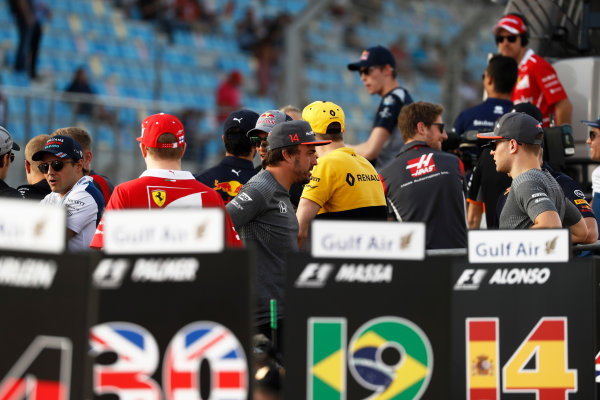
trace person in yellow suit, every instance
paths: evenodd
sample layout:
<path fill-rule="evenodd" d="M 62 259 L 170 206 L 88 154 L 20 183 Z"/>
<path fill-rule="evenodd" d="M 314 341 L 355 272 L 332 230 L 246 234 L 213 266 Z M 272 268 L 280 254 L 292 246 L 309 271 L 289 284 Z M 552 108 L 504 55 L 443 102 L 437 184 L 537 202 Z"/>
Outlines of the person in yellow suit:
<path fill-rule="evenodd" d="M 332 140 L 330 144 L 317 147 L 318 164 L 313 168 L 311 179 L 304 187 L 296 214 L 299 222 L 298 244 L 300 249 L 308 235 L 310 223 L 313 219 L 364 220 L 387 220 L 387 209 L 383 185 L 377 171 L 367 159 L 357 154 L 353 148 L 345 147 L 343 137 L 345 126 L 345 116 L 341 107 L 329 101 L 315 101 L 304 108 L 302 118 L 310 124 L 318 140 Z"/>

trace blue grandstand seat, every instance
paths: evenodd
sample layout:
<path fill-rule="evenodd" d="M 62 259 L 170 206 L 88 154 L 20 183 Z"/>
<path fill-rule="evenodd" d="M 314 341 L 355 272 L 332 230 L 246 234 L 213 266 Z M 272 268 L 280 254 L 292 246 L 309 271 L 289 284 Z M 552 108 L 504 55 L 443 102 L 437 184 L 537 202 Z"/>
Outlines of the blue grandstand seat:
<path fill-rule="evenodd" d="M 12 70 L 5 70 L 1 72 L 2 84 L 9 86 L 15 86 L 26 87 L 30 85 L 30 81 L 28 76 L 24 73 L 19 72 L 15 72 Z"/>
<path fill-rule="evenodd" d="M 10 120 L 7 124 L 6 128 L 11 134 L 14 140 L 19 144 L 25 145 L 26 136 L 25 133 L 25 129 L 23 121 L 14 120 L 14 121 Z"/>

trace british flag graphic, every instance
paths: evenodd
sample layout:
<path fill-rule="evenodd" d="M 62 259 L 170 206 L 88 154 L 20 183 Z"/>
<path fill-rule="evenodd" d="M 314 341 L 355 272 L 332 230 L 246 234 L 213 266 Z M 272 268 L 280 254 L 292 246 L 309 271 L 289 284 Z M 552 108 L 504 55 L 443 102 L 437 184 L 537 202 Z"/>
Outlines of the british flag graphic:
<path fill-rule="evenodd" d="M 210 400 L 234 400 L 247 398 L 248 384 L 247 361 L 242 347 L 237 338 L 225 327 L 217 323 L 208 321 L 203 321 L 190 324 L 181 329 L 172 340 L 166 352 L 163 367 L 163 386 L 166 398 L 176 400 L 184 400 L 200 399 L 199 377 L 200 363 L 205 359 L 209 362 L 211 379 Z"/>
<path fill-rule="evenodd" d="M 159 355 L 157 343 L 151 333 L 141 326 L 125 322 L 112 322 L 94 326 L 90 331 L 90 343 L 92 356 L 108 352 L 113 352 L 117 354 L 117 360 L 111 365 L 94 364 L 94 392 L 99 395 L 110 393 L 117 394 L 121 400 L 162 400 L 160 386 L 151 378 L 158 365 Z"/>

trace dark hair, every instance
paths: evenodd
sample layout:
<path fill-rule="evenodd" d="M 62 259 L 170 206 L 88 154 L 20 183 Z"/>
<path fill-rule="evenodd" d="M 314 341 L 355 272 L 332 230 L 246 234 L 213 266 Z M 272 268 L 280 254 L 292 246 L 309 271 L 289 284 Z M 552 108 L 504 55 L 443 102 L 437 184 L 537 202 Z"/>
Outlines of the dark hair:
<path fill-rule="evenodd" d="M 504 16 L 514 16 L 520 18 L 527 29 L 525 32 L 519 35 L 521 38 L 521 43 L 524 47 L 528 45 L 530 34 L 530 26 L 528 21 L 525 16 L 519 13 L 509 13 Z"/>
<path fill-rule="evenodd" d="M 541 148 L 542 148 L 542 144 L 533 144 L 523 143 L 522 146 L 526 153 L 538 156 Z M 537 141 L 538 140 L 543 140 L 544 133 L 541 133 L 536 136 Z"/>
<path fill-rule="evenodd" d="M 442 114 L 444 108 L 440 105 L 422 101 L 419 101 L 405 106 L 402 108 L 398 118 L 398 127 L 402 135 L 403 140 L 406 141 L 414 137 L 417 133 L 417 126 L 419 122 L 423 122 L 427 126 L 431 126 L 434 121 Z"/>
<path fill-rule="evenodd" d="M 285 159 L 283 155 L 283 151 L 287 151 L 290 155 L 294 155 L 300 152 L 299 145 L 283 147 L 267 151 L 266 155 L 262 162 L 263 168 L 270 166 L 276 166 L 280 163 L 284 161 Z"/>
<path fill-rule="evenodd" d="M 315 133 L 315 137 L 320 140 L 343 141 L 343 134 L 341 130 L 341 124 L 336 121 L 330 123 L 327 127 L 326 132 L 323 134 L 319 133 Z"/>
<path fill-rule="evenodd" d="M 487 73 L 494 80 L 494 90 L 499 93 L 506 94 L 512 93 L 513 88 L 517 81 L 518 73 L 518 66 L 515 60 L 511 57 L 504 56 L 496 53 L 489 61 L 486 69 Z"/>
<path fill-rule="evenodd" d="M 161 160 L 177 160 L 182 158 L 184 147 L 170 148 L 157 148 L 147 147 L 148 154 L 150 154 L 153 158 Z M 174 134 L 168 133 L 163 133 L 158 137 L 157 142 L 158 144 L 165 143 L 177 143 L 177 138 Z"/>
<path fill-rule="evenodd" d="M 227 130 L 224 134 L 224 142 L 226 151 L 234 156 L 238 157 L 242 157 L 249 156 L 252 149 L 252 145 L 250 141 L 247 137 L 244 131 L 239 127 L 235 126 Z"/>

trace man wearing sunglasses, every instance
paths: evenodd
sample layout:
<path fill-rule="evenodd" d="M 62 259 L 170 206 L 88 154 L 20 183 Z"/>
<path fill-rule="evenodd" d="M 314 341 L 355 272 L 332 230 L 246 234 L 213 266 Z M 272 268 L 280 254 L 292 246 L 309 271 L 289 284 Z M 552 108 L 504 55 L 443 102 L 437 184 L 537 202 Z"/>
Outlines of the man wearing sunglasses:
<path fill-rule="evenodd" d="M 14 160 L 14 155 L 13 150 L 17 151 L 21 148 L 13 140 L 11 135 L 4 127 L 0 126 L 0 197 L 5 197 L 20 198 L 21 196 L 17 189 L 11 187 L 3 181 L 7 178 L 8 171 Z"/>
<path fill-rule="evenodd" d="M 465 248 L 467 244 L 465 202 L 463 190 L 464 168 L 462 163 L 456 155 L 442 151 L 442 143 L 448 138 L 442 118 L 443 106 L 420 101 L 406 106 L 401 110 L 398 121 L 399 128 L 405 143 L 392 163 L 381 172 L 385 185 L 390 205 L 397 220 L 402 221 L 426 223 L 426 248 L 431 249 Z"/>
<path fill-rule="evenodd" d="M 256 151 L 250 140 L 247 136 L 247 132 L 253 128 L 258 118 L 258 114 L 256 112 L 246 109 L 231 112 L 224 123 L 224 132 L 222 136 L 223 142 L 225 146 L 225 157 L 215 166 L 206 170 L 195 176 L 198 181 L 212 188 L 220 194 L 225 204 L 235 197 L 243 185 L 256 173 L 254 169 L 253 162 Z"/>
<path fill-rule="evenodd" d="M 540 152 L 544 134 L 540 122 L 529 115 L 519 112 L 511 112 L 500 118 L 492 132 L 478 134 L 478 138 L 491 140 L 492 154 L 498 172 L 507 173 L 512 179 L 509 195 L 499 217 L 499 229 L 558 228 L 570 228 L 572 243 L 580 243 L 585 241 L 588 235 L 588 231 L 581 214 L 575 205 L 567 200 L 563 191 L 559 185 L 549 172 L 541 169 L 538 157 Z"/>
<path fill-rule="evenodd" d="M 280 123 L 293 120 L 292 118 L 284 112 L 279 110 L 267 110 L 261 114 L 257 121 L 255 126 L 247 132 L 247 134 L 251 142 L 255 147 L 260 159 L 261 163 L 256 169 L 256 173 L 263 169 L 262 163 L 267 153 L 267 144 L 266 140 L 267 136 L 274 127 Z"/>
<path fill-rule="evenodd" d="M 28 142 L 25 148 L 25 171 L 28 184 L 19 186 L 17 189 L 23 198 L 28 199 L 41 200 L 52 191 L 45 177 L 45 175 L 39 170 L 38 166 L 41 162 L 32 160 L 33 154 L 43 149 L 47 140 L 50 138 L 50 135 L 42 134 L 34 137 Z"/>
<path fill-rule="evenodd" d="M 347 65 L 349 71 L 357 71 L 367 91 L 371 95 L 378 94 L 382 99 L 374 119 L 373 127 L 367 142 L 352 146 L 358 154 L 372 162 L 379 172 L 393 160 L 403 143 L 401 135 L 397 130 L 398 115 L 403 107 L 413 101 L 407 90 L 399 86 L 396 79 L 395 60 L 393 55 L 388 49 L 381 46 L 376 46 L 364 50 L 359 61 Z"/>
<path fill-rule="evenodd" d="M 581 123 L 590 127 L 589 136 L 586 142 L 590 147 L 590 158 L 594 161 L 600 161 L 600 117 L 595 121 L 582 120 Z M 594 212 L 597 217 L 597 220 L 600 226 L 600 167 L 596 167 L 592 174 L 592 186 L 593 196 L 591 204 Z"/>
<path fill-rule="evenodd" d="M 526 47 L 528 43 L 530 34 L 528 21 L 520 14 L 511 13 L 506 15 L 494 26 L 493 31 L 498 49 L 501 54 L 515 59 L 519 66 L 519 71 L 517 83 L 512 93 L 512 99 L 515 104 L 526 102 L 532 103 L 539 108 L 543 115 L 544 127 L 550 126 L 552 114 L 556 126 L 571 123 L 572 105 L 553 67 L 541 57 L 535 54 L 533 50 Z"/>
<path fill-rule="evenodd" d="M 67 234 L 69 250 L 74 251 L 89 250 L 89 246 L 97 226 L 101 219 L 105 206 L 103 195 L 94 185 L 92 177 L 84 175 L 83 168 L 83 152 L 79 144 L 70 137 L 58 135 L 48 139 L 43 149 L 33 154 L 32 161 L 42 161 L 37 167 L 44 175 L 52 191 L 40 203 L 45 204 L 61 205 L 67 208 Z"/>

